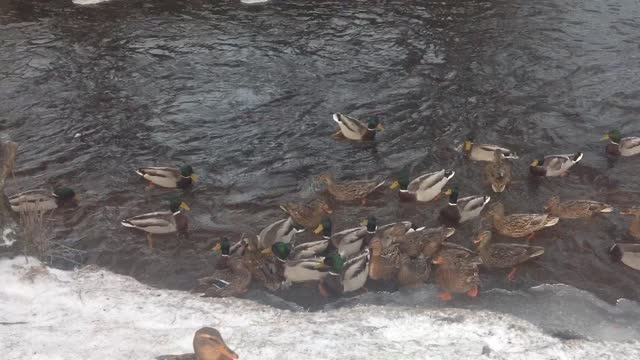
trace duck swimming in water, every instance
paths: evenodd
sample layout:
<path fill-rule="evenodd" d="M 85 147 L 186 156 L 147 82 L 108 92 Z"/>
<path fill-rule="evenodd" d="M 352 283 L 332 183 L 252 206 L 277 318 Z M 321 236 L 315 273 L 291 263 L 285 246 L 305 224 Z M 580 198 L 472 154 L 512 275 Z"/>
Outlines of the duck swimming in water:
<path fill-rule="evenodd" d="M 137 169 L 136 173 L 148 181 L 149 181 L 151 186 L 155 185 L 166 188 L 186 188 L 198 180 L 193 169 L 190 165 L 184 165 L 179 168 L 165 167 L 146 167 Z"/>
<path fill-rule="evenodd" d="M 605 149 L 606 153 L 613 156 L 631 156 L 635 155 L 640 154 L 640 137 L 627 137 L 623 138 L 619 130 L 611 130 L 600 140 L 610 140 Z"/>
<path fill-rule="evenodd" d="M 332 136 L 343 136 L 347 139 L 361 141 L 369 141 L 374 140 L 376 131 L 383 131 L 384 128 L 377 117 L 373 117 L 369 119 L 367 125 L 356 119 L 339 113 L 333 114 L 333 119 L 339 126 L 340 130 Z"/>

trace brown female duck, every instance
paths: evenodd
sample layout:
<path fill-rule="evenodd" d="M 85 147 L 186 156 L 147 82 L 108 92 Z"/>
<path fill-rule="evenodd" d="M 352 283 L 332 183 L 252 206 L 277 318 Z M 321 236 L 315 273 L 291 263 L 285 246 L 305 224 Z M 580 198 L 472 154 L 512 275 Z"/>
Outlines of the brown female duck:
<path fill-rule="evenodd" d="M 620 211 L 621 215 L 633 216 L 634 217 L 629 226 L 628 234 L 636 239 L 640 239 L 640 208 L 636 207 L 625 209 Z"/>
<path fill-rule="evenodd" d="M 482 231 L 474 240 L 479 254 L 482 260 L 483 265 L 490 268 L 512 268 L 512 271 L 507 275 L 507 280 L 511 281 L 515 278 L 516 266 L 531 259 L 541 256 L 544 252 L 544 248 L 537 246 L 532 246 L 521 244 L 491 243 L 492 235 L 490 231 Z"/>
<path fill-rule="evenodd" d="M 425 227 L 414 230 L 410 230 L 402 237 L 398 239 L 399 248 L 402 253 L 407 255 L 412 258 L 418 257 L 421 254 L 427 257 L 431 257 L 437 252 L 444 241 L 455 233 L 455 229 L 453 228 L 442 227 L 434 228 L 423 228 Z"/>
<path fill-rule="evenodd" d="M 290 202 L 281 205 L 282 210 L 288 214 L 294 223 L 299 225 L 307 229 L 314 229 L 319 225 L 323 218 L 332 213 L 332 211 L 327 202 L 321 199 L 316 199 L 307 204 L 303 203 L 296 203 Z"/>
<path fill-rule="evenodd" d="M 325 182 L 328 187 L 328 192 L 338 201 L 346 202 L 361 201 L 364 205 L 366 202 L 366 197 L 370 194 L 378 189 L 385 184 L 385 181 L 379 182 L 377 181 L 367 180 L 345 181 L 340 183 L 336 182 L 333 176 L 329 174 L 323 174 L 318 179 L 318 181 Z"/>
<path fill-rule="evenodd" d="M 446 302 L 452 299 L 452 293 L 465 293 L 471 297 L 477 296 L 480 283 L 478 268 L 477 264 L 472 261 L 467 261 L 460 257 L 443 256 L 439 255 L 432 262 L 438 265 L 435 272 L 435 280 L 439 287 L 445 292 L 437 296 Z"/>
<path fill-rule="evenodd" d="M 227 346 L 218 330 L 209 327 L 205 327 L 198 330 L 194 335 L 193 346 L 195 354 L 174 355 L 162 356 L 155 358 L 158 360 L 234 360 L 240 357 Z"/>
<path fill-rule="evenodd" d="M 589 200 L 575 200 L 560 202 L 560 199 L 557 195 L 550 198 L 545 207 L 545 212 L 562 219 L 574 219 L 590 217 L 597 213 L 609 213 L 614 210 L 613 206 L 605 203 Z"/>
<path fill-rule="evenodd" d="M 489 183 L 490 183 L 493 191 L 497 193 L 503 192 L 511 181 L 512 173 L 511 164 L 504 159 L 503 153 L 499 150 L 494 150 L 494 160 L 486 165 L 485 170 L 485 174 Z"/>
<path fill-rule="evenodd" d="M 536 232 L 546 227 L 555 226 L 558 222 L 560 218 L 546 214 L 514 214 L 506 216 L 504 212 L 504 206 L 500 203 L 496 203 L 490 210 L 489 214 L 493 217 L 493 225 L 498 232 L 506 236 L 517 238 L 529 236 L 529 241 Z"/>

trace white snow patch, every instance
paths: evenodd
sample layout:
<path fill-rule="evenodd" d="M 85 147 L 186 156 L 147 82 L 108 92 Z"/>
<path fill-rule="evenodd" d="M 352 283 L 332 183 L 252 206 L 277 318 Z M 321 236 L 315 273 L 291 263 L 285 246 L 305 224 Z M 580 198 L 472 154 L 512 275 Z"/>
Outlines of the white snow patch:
<path fill-rule="evenodd" d="M 201 298 L 186 292 L 153 289 L 130 278 L 91 267 L 73 273 L 49 268 L 46 273 L 36 260 L 21 258 L 0 260 L 2 283 L 0 291 L 0 341 L 3 359 L 62 359 L 66 360 L 109 359 L 151 359 L 159 355 L 191 352 L 192 334 L 201 326 L 211 326 L 220 330 L 228 345 L 244 360 L 324 359 L 402 360 L 491 358 L 498 359 L 640 359 L 640 345 L 637 341 L 619 342 L 580 340 L 563 341 L 545 334 L 532 324 L 509 315 L 477 310 L 415 308 L 390 305 L 361 305 L 318 312 L 296 312 L 277 309 L 246 300 Z M 492 351 L 483 357 L 483 349 Z"/>
<path fill-rule="evenodd" d="M 1 238 L 2 242 L 0 243 L 0 247 L 8 247 L 12 246 L 15 242 L 16 241 L 15 236 L 15 232 L 12 228 L 6 227 L 8 228 L 3 229 Z"/>

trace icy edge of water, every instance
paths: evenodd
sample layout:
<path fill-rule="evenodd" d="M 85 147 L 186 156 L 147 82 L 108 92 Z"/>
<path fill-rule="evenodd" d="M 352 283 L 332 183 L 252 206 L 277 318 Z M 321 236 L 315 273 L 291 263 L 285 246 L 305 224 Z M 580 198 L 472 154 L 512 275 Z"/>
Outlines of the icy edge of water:
<path fill-rule="evenodd" d="M 449 309 L 429 309 L 392 305 L 359 305 L 311 313 L 280 310 L 247 300 L 231 299 L 204 299 L 185 292 L 153 289 L 130 278 L 92 267 L 73 272 L 44 268 L 34 259 L 17 258 L 12 260 L 0 260 L 0 270 L 3 275 L 3 286 L 0 290 L 0 341 L 3 345 L 4 359 L 149 359 L 162 354 L 190 352 L 193 332 L 201 326 L 212 326 L 219 329 L 231 347 L 244 359 L 298 359 L 302 358 L 343 359 L 387 359 L 400 356 L 404 359 L 441 359 L 478 357 L 518 359 L 599 359 L 605 356 L 618 359 L 640 359 L 640 344 L 636 342 L 619 343 L 581 339 L 562 340 L 544 333 L 540 328 L 513 316 L 481 310 Z"/>

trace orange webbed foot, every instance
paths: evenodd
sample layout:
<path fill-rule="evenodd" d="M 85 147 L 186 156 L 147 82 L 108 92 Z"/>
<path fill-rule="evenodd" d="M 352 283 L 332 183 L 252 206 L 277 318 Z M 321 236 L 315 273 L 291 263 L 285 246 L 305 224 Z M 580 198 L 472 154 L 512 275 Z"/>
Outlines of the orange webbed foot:
<path fill-rule="evenodd" d="M 514 267 L 511 271 L 507 276 L 506 280 L 510 282 L 514 281 L 517 268 Z"/>
<path fill-rule="evenodd" d="M 453 298 L 452 297 L 451 293 L 447 292 L 436 295 L 439 296 L 437 297 L 444 301 L 449 301 Z"/>
<path fill-rule="evenodd" d="M 477 297 L 478 293 L 478 288 L 477 286 L 467 292 L 467 295 L 471 297 Z"/>

